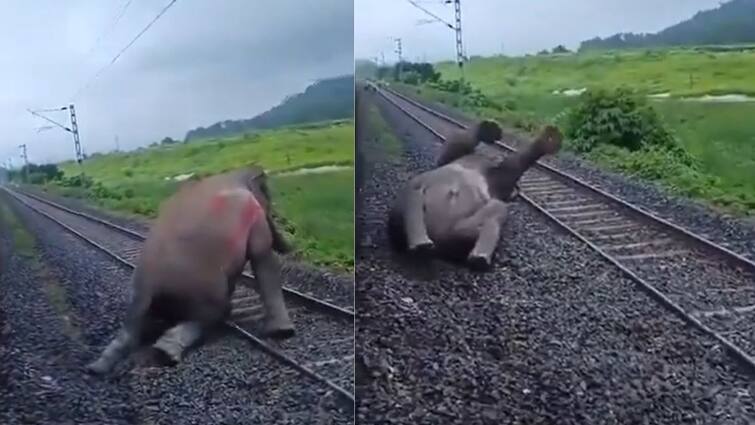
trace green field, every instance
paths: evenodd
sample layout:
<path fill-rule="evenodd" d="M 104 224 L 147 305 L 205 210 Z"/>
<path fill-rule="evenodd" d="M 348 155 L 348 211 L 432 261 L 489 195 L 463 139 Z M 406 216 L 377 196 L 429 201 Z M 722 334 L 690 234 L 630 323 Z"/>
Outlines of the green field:
<path fill-rule="evenodd" d="M 175 144 L 128 152 L 93 156 L 84 162 L 83 171 L 96 182 L 90 187 L 72 186 L 59 182 L 47 183 L 46 188 L 66 196 L 88 199 L 100 207 L 129 215 L 155 217 L 161 201 L 174 192 L 179 183 L 174 177 L 188 174 L 209 175 L 244 166 L 251 163 L 259 163 L 270 175 L 270 183 L 275 209 L 284 222 L 284 228 L 291 237 L 299 255 L 308 261 L 346 271 L 353 269 L 353 235 L 354 121 L 340 121 L 260 132 L 256 134 Z M 341 165 L 349 168 L 318 173 L 297 175 L 287 172 L 328 165 Z M 80 172 L 77 163 L 69 162 L 60 165 L 67 178 Z"/>
<path fill-rule="evenodd" d="M 668 98 L 652 99 L 651 103 L 685 148 L 700 162 L 702 172 L 694 177 L 662 176 L 659 181 L 676 192 L 710 201 L 714 205 L 733 212 L 752 214 L 755 208 L 755 102 L 730 103 L 689 101 L 681 98 L 705 95 L 740 94 L 755 96 L 755 52 L 716 52 L 688 49 L 592 52 L 582 54 L 515 57 L 474 58 L 465 67 L 465 79 L 500 106 L 501 110 L 471 106 L 458 94 L 421 87 L 421 96 L 457 107 L 473 115 L 496 118 L 506 125 L 530 132 L 544 122 L 560 122 L 564 111 L 580 102 L 578 96 L 557 95 L 553 91 L 627 87 L 643 95 L 668 93 Z M 612 158 L 597 154 L 591 158 L 608 166 L 632 173 L 623 152 L 615 151 Z M 444 80 L 457 79 L 460 75 L 455 63 L 444 62 L 436 65 Z"/>

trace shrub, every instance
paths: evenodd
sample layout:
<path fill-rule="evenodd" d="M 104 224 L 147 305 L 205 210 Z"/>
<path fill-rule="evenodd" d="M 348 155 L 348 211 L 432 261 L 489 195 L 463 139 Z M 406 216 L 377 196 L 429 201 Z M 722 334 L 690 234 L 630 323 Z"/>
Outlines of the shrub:
<path fill-rule="evenodd" d="M 571 141 L 571 148 L 581 152 L 589 152 L 599 144 L 608 144 L 634 151 L 647 147 L 657 147 L 675 150 L 681 149 L 671 132 L 667 130 L 656 112 L 643 97 L 636 96 L 627 89 L 621 88 L 614 90 L 589 90 L 582 94 L 580 104 L 571 110 L 566 119 L 566 135 Z"/>

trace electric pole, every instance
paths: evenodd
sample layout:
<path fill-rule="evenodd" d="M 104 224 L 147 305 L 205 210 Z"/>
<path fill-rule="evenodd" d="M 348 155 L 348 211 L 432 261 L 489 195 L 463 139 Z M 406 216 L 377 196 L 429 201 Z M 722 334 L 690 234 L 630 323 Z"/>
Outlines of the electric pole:
<path fill-rule="evenodd" d="M 116 152 L 119 152 L 120 150 L 119 146 L 119 142 L 118 135 L 115 135 L 115 140 Z"/>
<path fill-rule="evenodd" d="M 51 109 L 34 111 L 29 109 L 26 110 L 34 115 L 39 117 L 69 132 L 73 135 L 77 163 L 81 165 L 83 158 L 79 135 L 77 117 L 73 103 L 69 105 L 55 109 Z M 70 128 L 51 119 L 45 116 L 40 114 L 40 112 L 49 112 L 62 111 L 64 110 L 68 110 L 70 114 L 71 126 Z"/>
<path fill-rule="evenodd" d="M 402 40 L 400 37 L 394 39 L 396 43 L 397 47 L 395 52 L 396 52 L 398 57 L 397 72 L 397 80 L 399 81 L 401 80 L 402 66 L 403 59 L 402 54 Z"/>
<path fill-rule="evenodd" d="M 456 56 L 457 63 L 460 70 L 462 81 L 464 77 L 463 64 L 466 60 L 462 38 L 461 15 L 461 9 L 460 0 L 445 0 L 443 4 L 449 4 L 453 2 L 455 14 L 455 23 L 451 24 L 436 14 L 430 11 L 418 3 L 414 0 L 406 0 L 412 5 L 434 19 L 428 22 L 439 22 L 455 32 Z"/>
<path fill-rule="evenodd" d="M 25 181 L 28 185 L 29 181 L 29 166 L 27 152 L 27 146 L 26 144 L 22 144 L 22 145 L 17 146 L 22 149 L 22 153 L 21 155 L 24 160 L 25 168 L 24 172 L 25 176 Z"/>
<path fill-rule="evenodd" d="M 457 62 L 460 69 L 463 73 L 463 64 L 465 57 L 463 49 L 462 35 L 461 18 L 461 11 L 460 0 L 454 0 L 455 18 L 455 23 L 454 27 L 456 39 L 456 44 Z"/>
<path fill-rule="evenodd" d="M 69 107 L 71 123 L 71 127 L 72 127 L 71 131 L 73 135 L 76 153 L 76 159 L 80 165 L 83 159 L 80 142 L 78 128 L 77 119 L 74 107 L 74 105 L 70 103 Z"/>

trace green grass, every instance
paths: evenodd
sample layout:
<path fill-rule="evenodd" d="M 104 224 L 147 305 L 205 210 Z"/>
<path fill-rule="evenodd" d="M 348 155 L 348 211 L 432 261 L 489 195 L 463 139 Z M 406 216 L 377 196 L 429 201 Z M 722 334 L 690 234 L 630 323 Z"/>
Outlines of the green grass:
<path fill-rule="evenodd" d="M 397 138 L 389 125 L 384 119 L 376 105 L 373 103 L 369 105 L 368 116 L 369 135 L 379 138 L 376 143 L 382 147 L 381 153 L 385 155 L 389 159 L 396 160 L 400 160 L 403 149 L 401 141 Z"/>
<path fill-rule="evenodd" d="M 474 116 L 495 118 L 505 125 L 531 133 L 544 122 L 561 122 L 564 111 L 578 103 L 580 98 L 552 94 L 555 90 L 629 87 L 641 94 L 670 93 L 671 98 L 652 102 L 668 127 L 678 136 L 682 146 L 700 161 L 701 169 L 697 176 L 680 180 L 677 176 L 662 176 L 657 179 L 673 190 L 709 202 L 714 205 L 735 213 L 753 214 L 755 210 L 755 122 L 755 102 L 735 103 L 709 103 L 682 101 L 682 97 L 736 93 L 755 95 L 755 54 L 751 52 L 716 52 L 688 49 L 646 50 L 594 52 L 570 55 L 476 58 L 465 66 L 465 79 L 495 102 L 504 107 L 504 111 L 466 106 L 462 96 L 425 87 L 419 88 L 423 97 L 457 107 Z M 589 158 L 615 169 L 628 171 L 621 151 L 611 150 Z M 457 79 L 460 73 L 454 63 L 445 62 L 437 65 L 443 79 Z M 635 163 L 642 159 L 632 158 Z"/>
<path fill-rule="evenodd" d="M 273 201 L 276 211 L 285 220 L 301 256 L 315 263 L 348 270 L 353 269 L 353 199 L 354 121 L 336 121 L 265 131 L 257 134 L 156 147 L 132 152 L 99 155 L 86 160 L 83 167 L 85 173 L 104 188 L 64 187 L 56 183 L 47 184 L 47 189 L 66 196 L 88 199 L 101 208 L 124 214 L 151 218 L 156 216 L 160 203 L 174 192 L 179 183 L 169 178 L 184 174 L 210 175 L 256 163 L 261 164 L 270 175 L 270 183 L 275 192 Z M 351 166 L 351 170 L 301 175 L 278 175 L 283 172 L 324 165 L 338 165 Z M 79 166 L 71 161 L 60 165 L 67 176 L 78 174 Z"/>
<path fill-rule="evenodd" d="M 35 246 L 35 241 L 33 237 L 26 229 L 7 204 L 3 202 L 4 203 L 0 203 L 0 218 L 3 222 L 11 234 L 15 251 L 22 256 L 28 258 L 34 257 L 36 255 Z"/>
<path fill-rule="evenodd" d="M 278 209 L 286 219 L 285 228 L 287 233 L 292 234 L 298 249 L 304 258 L 316 264 L 334 266 L 349 270 L 354 267 L 354 217 L 353 213 L 354 193 L 354 173 L 353 169 L 314 174 L 286 175 L 272 178 L 270 185 L 272 195 Z"/>
<path fill-rule="evenodd" d="M 514 92 L 531 93 L 550 93 L 556 90 L 579 88 L 612 88 L 618 85 L 628 85 L 646 94 L 668 92 L 675 96 L 688 96 L 735 92 L 755 95 L 755 55 L 749 52 L 697 52 L 689 49 L 650 50 L 640 50 L 593 52 L 581 54 L 520 57 L 496 57 L 473 60 L 465 66 L 465 75 L 472 84 L 487 94 L 496 97 Z M 444 78 L 454 78 L 459 76 L 458 68 L 452 62 L 444 62 L 437 66 Z"/>

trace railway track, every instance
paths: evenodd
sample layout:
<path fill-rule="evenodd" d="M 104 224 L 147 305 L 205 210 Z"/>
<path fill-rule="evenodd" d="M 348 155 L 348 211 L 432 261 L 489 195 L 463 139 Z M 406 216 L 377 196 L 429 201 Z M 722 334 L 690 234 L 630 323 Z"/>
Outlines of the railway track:
<path fill-rule="evenodd" d="M 520 180 L 520 197 L 560 227 L 580 240 L 619 269 L 662 305 L 691 325 L 711 336 L 751 373 L 755 372 L 755 263 L 744 256 L 603 191 L 540 160 L 536 165 L 526 172 Z M 414 99 L 387 88 L 372 85 L 380 96 L 431 133 L 441 142 L 449 131 L 468 128 L 463 122 L 437 111 Z M 502 151 L 509 152 L 516 150 L 510 145 L 497 140 L 493 146 L 481 145 L 478 149 L 485 154 L 500 156 Z"/>
<path fill-rule="evenodd" d="M 232 314 L 225 324 L 234 331 L 283 363 L 326 386 L 344 403 L 354 407 L 354 314 L 352 310 L 295 290 L 284 286 L 284 292 L 292 319 L 297 327 L 297 336 L 284 341 L 269 342 L 260 337 L 256 324 L 262 316 L 262 306 L 259 296 L 244 285 L 237 285 L 232 301 Z M 74 210 L 39 196 L 5 188 L 10 195 L 26 207 L 44 216 L 111 257 L 123 266 L 133 269 L 140 252 L 145 236 L 135 231 L 79 211 Z M 241 279 L 250 280 L 253 285 L 254 277 L 245 271 Z"/>

